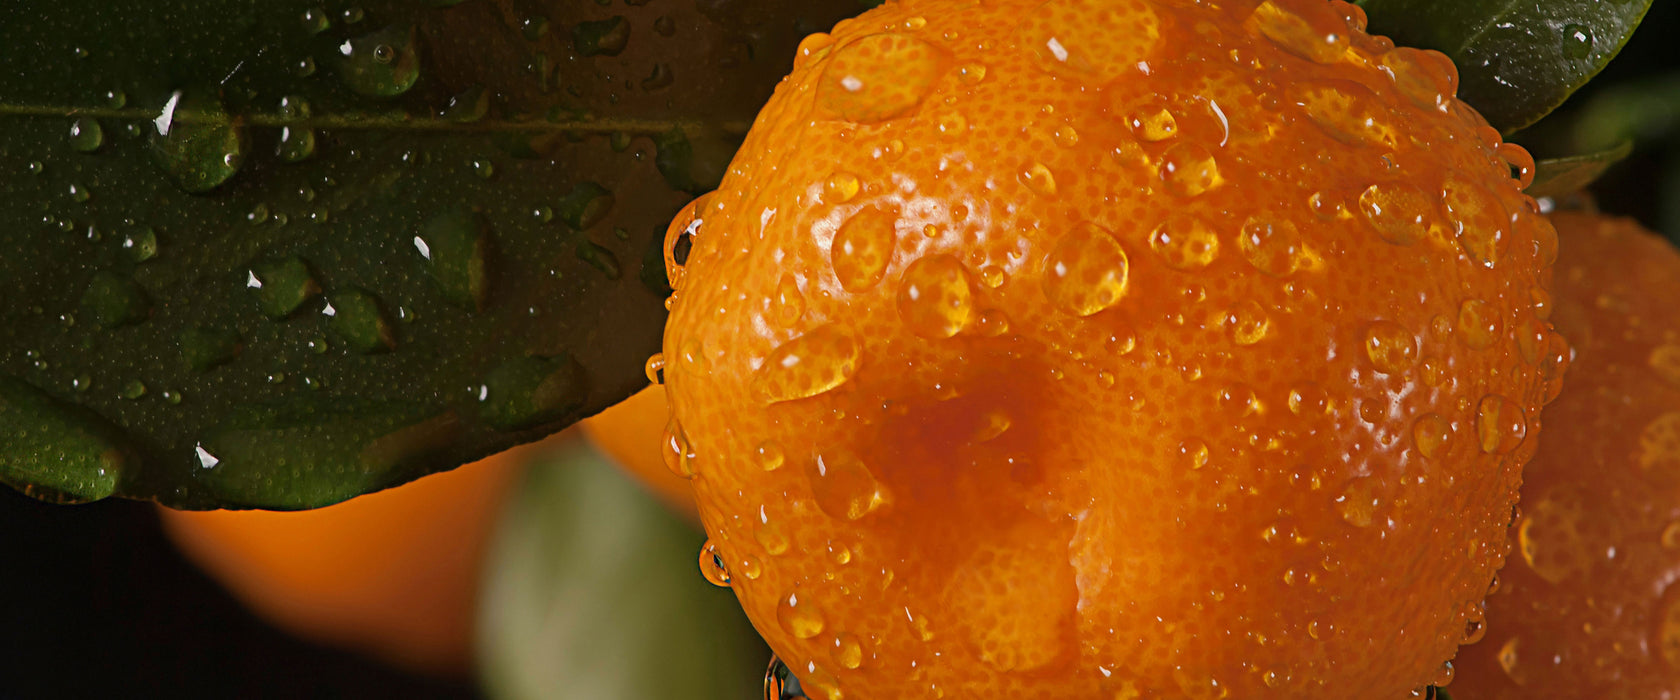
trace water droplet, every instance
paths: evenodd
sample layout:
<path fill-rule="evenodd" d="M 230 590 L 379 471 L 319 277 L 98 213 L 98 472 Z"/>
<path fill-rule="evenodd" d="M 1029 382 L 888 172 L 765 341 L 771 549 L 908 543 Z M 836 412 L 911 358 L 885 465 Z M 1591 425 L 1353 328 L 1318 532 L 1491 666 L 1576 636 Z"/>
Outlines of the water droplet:
<path fill-rule="evenodd" d="M 817 89 L 816 102 L 821 110 L 834 117 L 858 123 L 875 123 L 906 115 L 917 109 L 946 69 L 949 58 L 942 50 L 912 35 L 887 33 L 868 36 L 848 43 L 830 55 Z"/>
<path fill-rule="evenodd" d="M 98 150 L 104 143 L 105 138 L 102 126 L 96 119 L 89 117 L 80 117 L 72 122 L 69 132 L 69 139 L 71 147 L 78 152 L 89 153 Z"/>
<path fill-rule="evenodd" d="M 1410 245 L 1424 238 L 1430 230 L 1429 219 L 1434 208 L 1432 200 L 1421 190 L 1411 185 L 1401 183 L 1372 185 L 1363 192 L 1359 201 L 1362 214 L 1382 239 L 1398 245 Z"/>
<path fill-rule="evenodd" d="M 862 665 L 865 655 L 862 643 L 857 636 L 846 632 L 841 632 L 835 637 L 831 653 L 833 660 L 840 666 L 847 669 L 857 669 Z"/>
<path fill-rule="evenodd" d="M 1563 41 L 1563 52 L 1566 57 L 1572 60 L 1584 60 L 1590 56 L 1595 46 L 1595 39 L 1591 29 L 1584 25 L 1571 23 L 1565 26 L 1562 31 Z"/>
<path fill-rule="evenodd" d="M 1491 269 L 1503 258 L 1511 237 L 1509 232 L 1510 218 L 1503 206 L 1494 196 L 1481 186 L 1456 177 L 1450 177 L 1443 185 L 1443 200 L 1448 217 L 1461 248 L 1472 260 Z"/>
<path fill-rule="evenodd" d="M 1484 350 L 1493 346 L 1501 337 L 1502 325 L 1496 308 L 1481 299 L 1471 299 L 1463 302 L 1460 306 L 1457 323 L 1457 336 L 1463 344 L 1472 349 Z"/>
<path fill-rule="evenodd" d="M 493 177 L 495 173 L 495 167 L 493 162 L 485 158 L 471 160 L 470 166 L 475 174 L 481 179 L 489 179 Z"/>
<path fill-rule="evenodd" d="M 760 467 L 766 471 L 774 471 L 782 467 L 785 462 L 784 451 L 777 442 L 767 441 L 758 446 L 755 451 L 755 457 Z"/>
<path fill-rule="evenodd" d="M 947 111 L 940 114 L 935 121 L 935 127 L 941 136 L 954 137 L 960 136 L 968 130 L 968 120 L 960 113 L 953 111 Z"/>
<path fill-rule="evenodd" d="M 863 348 L 858 340 L 836 325 L 825 325 L 783 344 L 770 353 L 752 381 L 752 393 L 763 403 L 788 401 L 815 396 L 835 389 L 850 380 L 857 371 Z"/>
<path fill-rule="evenodd" d="M 1087 221 L 1061 238 L 1046 259 L 1042 285 L 1047 298 L 1059 309 L 1074 316 L 1084 317 L 1093 315 L 1117 304 L 1126 293 L 1129 276 L 1129 259 L 1124 249 L 1110 231 Z"/>
<path fill-rule="evenodd" d="M 0 446 L 4 446 L 5 458 L 0 460 L 0 483 L 5 483 L 33 497 L 64 503 L 96 501 L 112 495 L 125 470 L 136 461 L 133 453 L 115 439 L 118 431 L 91 414 L 62 403 L 25 382 L 0 376 Z"/>
<path fill-rule="evenodd" d="M 154 229 L 148 226 L 144 226 L 132 232 L 126 236 L 122 244 L 132 260 L 137 263 L 146 261 L 156 257 L 158 250 L 158 240 Z"/>
<path fill-rule="evenodd" d="M 150 315 L 151 305 L 144 291 L 133 279 L 107 271 L 101 271 L 93 276 L 80 300 L 80 307 L 84 314 L 100 326 L 107 329 L 134 324 L 144 320 Z"/>
<path fill-rule="evenodd" d="M 1449 58 L 1437 51 L 1400 47 L 1383 54 L 1381 61 L 1382 70 L 1390 76 L 1397 88 L 1415 104 L 1426 109 L 1445 109 L 1450 99 L 1456 95 L 1458 79 L 1457 69 Z"/>
<path fill-rule="evenodd" d="M 1245 300 L 1237 304 L 1228 312 L 1226 321 L 1232 340 L 1240 346 L 1249 346 L 1258 343 L 1267 336 L 1270 326 L 1270 318 L 1264 309 L 1257 303 L 1251 300 Z"/>
<path fill-rule="evenodd" d="M 850 201 L 858 194 L 861 188 L 861 181 L 855 174 L 844 172 L 837 172 L 830 176 L 824 184 L 824 201 L 831 203 L 842 203 Z"/>
<path fill-rule="evenodd" d="M 487 268 L 488 224 L 483 215 L 464 205 L 450 208 L 432 216 L 421 227 L 418 235 L 413 238 L 415 248 L 425 260 L 433 280 L 447 299 L 468 309 L 483 310 L 488 297 L 489 279 Z"/>
<path fill-rule="evenodd" d="M 971 440 L 974 443 L 983 443 L 996 439 L 1012 427 L 1012 421 L 1007 412 L 1000 409 L 994 409 L 987 412 L 980 417 L 978 426 Z"/>
<path fill-rule="evenodd" d="M 247 271 L 246 287 L 255 295 L 259 309 L 268 318 L 278 320 L 284 318 L 295 312 L 308 301 L 320 293 L 321 289 L 314 279 L 307 265 L 296 256 L 282 259 L 260 263 Z"/>
<path fill-rule="evenodd" d="M 1680 389 L 1680 345 L 1668 344 L 1655 348 L 1651 353 L 1648 359 L 1648 366 L 1660 377 L 1675 387 Z"/>
<path fill-rule="evenodd" d="M 1052 0 L 1040 5 L 1024 18 L 1021 41 L 1033 50 L 1041 66 L 1053 74 L 1106 83 L 1138 70 L 1138 64 L 1149 60 L 1160 40 L 1160 20 L 1146 3 L 1129 0 L 1114 2 L 1091 3 L 1080 0 Z M 1114 31 L 1115 27 L 1124 27 L 1126 31 Z"/>
<path fill-rule="evenodd" d="M 1251 26 L 1283 49 L 1297 56 L 1322 64 L 1336 63 L 1344 57 L 1349 46 L 1348 30 L 1344 21 L 1336 15 L 1330 4 L 1292 3 L 1291 7 L 1300 9 L 1304 14 L 1298 14 L 1280 6 L 1272 0 L 1265 0 L 1253 13 L 1248 21 Z"/>
<path fill-rule="evenodd" d="M 109 109 L 117 110 L 126 107 L 128 98 L 125 92 L 119 89 L 113 89 L 107 91 L 104 95 L 105 106 Z"/>
<path fill-rule="evenodd" d="M 521 24 L 521 32 L 526 40 L 535 42 L 543 38 L 549 32 L 551 21 L 546 17 L 540 15 L 524 19 Z"/>
<path fill-rule="evenodd" d="M 1293 273 L 1298 268 L 1302 245 L 1298 229 L 1292 221 L 1267 214 L 1258 214 L 1247 219 L 1242 227 L 1238 240 L 1240 251 L 1252 266 L 1264 273 L 1276 277 L 1284 277 Z"/>
<path fill-rule="evenodd" d="M 626 48 L 631 34 L 631 28 L 627 19 L 621 15 L 599 20 L 582 22 L 573 27 L 573 47 L 578 54 L 585 57 L 602 55 L 609 56 L 617 56 Z"/>
<path fill-rule="evenodd" d="M 310 34 L 319 34 L 330 28 L 331 22 L 324 11 L 318 8 L 312 8 L 304 12 L 301 19 L 304 30 Z"/>
<path fill-rule="evenodd" d="M 1368 527 L 1375 521 L 1375 514 L 1380 502 L 1374 493 L 1369 479 L 1361 477 L 1353 480 L 1336 502 L 1336 506 L 1345 521 L 1357 527 Z"/>
<path fill-rule="evenodd" d="M 1079 132 L 1071 126 L 1067 125 L 1063 125 L 1054 131 L 1053 138 L 1059 147 L 1070 149 L 1076 147 L 1080 140 Z"/>
<path fill-rule="evenodd" d="M 1429 413 L 1420 417 L 1413 425 L 1413 440 L 1420 454 L 1429 459 L 1434 459 L 1444 454 L 1452 435 L 1452 426 L 1449 420 L 1435 413 Z"/>
<path fill-rule="evenodd" d="M 192 327 L 182 331 L 178 338 L 178 345 L 183 359 L 188 367 L 200 373 L 233 360 L 241 349 L 241 338 L 239 332 L 229 329 L 202 327 Z"/>
<path fill-rule="evenodd" d="M 778 658 L 773 655 L 766 673 L 764 684 L 763 700 L 810 700 L 805 693 L 798 679 L 786 665 Z"/>
<path fill-rule="evenodd" d="M 245 157 L 246 143 L 243 131 L 228 114 L 214 92 L 195 91 L 174 91 L 153 122 L 154 130 L 150 138 L 150 149 L 154 162 L 184 190 L 193 193 L 207 192 L 227 181 L 240 169 Z"/>
<path fill-rule="evenodd" d="M 857 210 L 835 233 L 831 246 L 831 265 L 841 286 L 850 292 L 861 292 L 872 288 L 882 280 L 889 265 L 897 242 L 897 226 L 899 212 L 896 206 L 869 205 Z"/>
<path fill-rule="evenodd" d="M 300 162 L 309 158 L 315 153 L 316 137 L 314 130 L 306 128 L 282 127 L 276 149 L 276 155 L 283 161 L 291 163 Z"/>
<path fill-rule="evenodd" d="M 823 618 L 811 602 L 802 602 L 796 590 L 780 600 L 777 607 L 777 619 L 782 628 L 797 639 L 809 639 L 821 633 L 825 625 Z"/>
<path fill-rule="evenodd" d="M 1182 463 L 1191 470 L 1198 470 L 1206 466 L 1210 459 L 1210 449 L 1204 440 L 1194 438 L 1190 438 L 1179 442 L 1178 450 Z"/>
<path fill-rule="evenodd" d="M 1214 157 L 1206 148 L 1194 143 L 1181 143 L 1174 146 L 1163 155 L 1159 173 L 1168 190 L 1180 196 L 1187 197 L 1197 196 L 1220 186 L 1224 181 Z"/>
<path fill-rule="evenodd" d="M 663 432 L 662 449 L 663 460 L 670 471 L 679 477 L 691 480 L 695 475 L 695 461 L 697 457 L 690 441 L 679 421 L 673 415 L 667 423 Z"/>
<path fill-rule="evenodd" d="M 68 193 L 69 197 L 73 202 L 82 203 L 89 201 L 92 197 L 92 193 L 87 187 L 78 183 L 71 183 L 68 188 Z"/>
<path fill-rule="evenodd" d="M 569 354 L 562 353 L 555 357 L 532 356 L 518 357 L 505 361 L 486 374 L 477 394 L 477 410 L 486 423 L 501 431 L 523 430 L 575 417 L 588 395 L 588 378 L 583 369 Z"/>
<path fill-rule="evenodd" d="M 1477 403 L 1476 426 L 1479 445 L 1484 452 L 1492 454 L 1503 454 L 1516 448 L 1526 435 L 1526 415 L 1521 406 L 1495 394 L 1488 394 Z"/>
<path fill-rule="evenodd" d="M 754 529 L 754 537 L 770 556 L 778 556 L 787 552 L 790 547 L 790 542 L 780 526 L 768 520 L 761 508 L 760 515 L 760 521 Z"/>
<path fill-rule="evenodd" d="M 699 567 L 705 579 L 716 586 L 728 588 L 731 583 L 730 573 L 722 557 L 718 552 L 715 544 L 708 540 L 703 546 L 699 555 Z"/>
<path fill-rule="evenodd" d="M 396 347 L 396 337 L 376 297 L 368 291 L 352 287 L 333 293 L 322 312 L 329 317 L 327 324 L 329 328 L 349 348 L 359 353 L 370 354 L 390 351 Z"/>
<path fill-rule="evenodd" d="M 934 255 L 918 259 L 905 270 L 897 298 L 897 307 L 903 323 L 915 334 L 930 339 L 951 338 L 967 326 L 974 312 L 972 292 L 967 271 L 957 259 L 949 255 Z"/>
<path fill-rule="evenodd" d="M 141 381 L 136 379 L 125 382 L 120 392 L 119 396 L 124 399 L 131 400 L 137 400 L 144 397 L 147 393 L 148 389 L 146 385 Z"/>
<path fill-rule="evenodd" d="M 772 318 L 779 327 L 790 327 L 805 315 L 806 302 L 795 278 L 786 272 L 779 281 L 774 295 L 771 300 L 770 314 Z"/>
<path fill-rule="evenodd" d="M 665 361 L 663 353 L 654 353 L 644 364 L 644 373 L 651 384 L 658 385 L 664 384 L 664 379 Z"/>
<path fill-rule="evenodd" d="M 856 455 L 840 450 L 831 450 L 817 456 L 806 471 L 817 504 L 829 516 L 840 520 L 855 521 L 867 516 L 889 502 L 890 497 L 885 488 L 875 477 L 866 464 Z"/>
<path fill-rule="evenodd" d="M 1057 194 L 1058 190 L 1054 174 L 1043 163 L 1034 163 L 1021 171 L 1018 175 L 1019 180 L 1031 191 L 1041 196 L 1048 197 L 1053 197 Z"/>
<path fill-rule="evenodd" d="M 1208 266 L 1217 258 L 1219 250 L 1219 240 L 1213 229 L 1200 219 L 1189 215 L 1173 215 L 1154 230 L 1149 239 L 1151 249 L 1170 267 L 1184 271 L 1194 271 Z"/>
<path fill-rule="evenodd" d="M 1148 142 L 1157 142 L 1170 139 L 1177 135 L 1178 127 L 1176 119 L 1170 109 L 1158 104 L 1150 104 L 1134 111 L 1128 119 L 1128 124 L 1135 135 L 1141 140 Z"/>
<path fill-rule="evenodd" d="M 1416 337 L 1406 328 L 1395 322 L 1383 320 L 1373 323 L 1367 330 L 1364 346 L 1367 356 L 1379 371 L 1391 375 L 1400 375 L 1412 368 L 1417 361 L 1418 349 Z"/>
<path fill-rule="evenodd" d="M 1295 101 L 1305 114 L 1328 135 L 1345 144 L 1378 148 L 1391 151 L 1399 145 L 1400 138 L 1387 109 L 1378 97 L 1360 84 L 1349 81 L 1335 81 L 1300 87 L 1295 92 Z"/>
<path fill-rule="evenodd" d="M 377 98 L 395 97 L 408 91 L 419 78 L 421 62 L 414 28 L 407 25 L 395 25 L 344 42 L 339 46 L 340 60 L 339 76 L 352 91 L 365 96 Z"/>
<path fill-rule="evenodd" d="M 966 64 L 958 69 L 958 77 L 964 84 L 975 85 L 983 82 L 987 74 L 987 67 L 982 64 L 975 63 L 973 64 Z"/>

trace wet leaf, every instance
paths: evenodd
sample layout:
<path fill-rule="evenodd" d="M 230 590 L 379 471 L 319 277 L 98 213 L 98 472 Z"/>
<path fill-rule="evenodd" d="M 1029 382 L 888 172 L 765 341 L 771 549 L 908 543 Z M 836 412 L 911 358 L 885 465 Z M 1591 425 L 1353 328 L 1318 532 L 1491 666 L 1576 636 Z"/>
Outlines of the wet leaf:
<path fill-rule="evenodd" d="M 1398 44 L 1442 51 L 1454 60 L 1461 76 L 1459 95 L 1502 131 L 1510 132 L 1534 123 L 1558 106 L 1613 59 L 1641 21 L 1653 0 L 1362 0 L 1358 3 L 1368 12 L 1370 32 L 1391 37 Z"/>
<path fill-rule="evenodd" d="M 481 599 L 478 646 L 487 695 L 500 700 L 571 697 L 605 700 L 739 700 L 757 697 L 769 651 L 758 638 L 730 592 L 707 584 L 696 565 L 705 534 L 668 509 L 591 449 L 576 442 L 553 457 L 533 464 L 501 521 L 485 569 L 489 573 Z"/>
<path fill-rule="evenodd" d="M 1540 160 L 1536 164 L 1535 179 L 1525 192 L 1534 197 L 1559 197 L 1581 190 L 1596 180 L 1614 164 L 1626 158 L 1632 151 L 1632 141 L 1624 141 L 1620 146 L 1600 152 L 1576 156 Z"/>
<path fill-rule="evenodd" d="M 90 500 L 112 495 L 154 499 L 178 507 L 316 508 L 540 438 L 616 402 L 646 384 L 641 364 L 660 342 L 665 281 L 656 253 L 667 222 L 689 198 L 716 182 L 746 126 L 790 64 L 798 39 L 859 10 L 857 1 L 695 0 L 613 4 L 548 0 L 376 0 L 351 6 L 309 0 L 12 0 L 0 25 L 0 246 L 0 466 L 0 481 L 55 500 Z"/>

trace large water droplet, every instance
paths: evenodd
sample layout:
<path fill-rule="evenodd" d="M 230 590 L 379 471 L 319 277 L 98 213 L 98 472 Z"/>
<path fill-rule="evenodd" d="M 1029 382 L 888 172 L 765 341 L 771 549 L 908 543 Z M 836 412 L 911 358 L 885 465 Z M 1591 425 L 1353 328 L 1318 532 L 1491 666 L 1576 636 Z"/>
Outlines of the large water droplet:
<path fill-rule="evenodd" d="M 1051 302 L 1064 312 L 1081 317 L 1093 315 L 1116 304 L 1126 293 L 1129 276 L 1129 257 L 1110 231 L 1087 221 L 1061 238 L 1046 259 L 1042 280 L 1043 289 Z"/>
<path fill-rule="evenodd" d="M 1134 0 L 1095 2 L 1088 0 L 1052 0 L 1038 6 L 1027 15 L 1022 30 L 1022 41 L 1039 57 L 1039 65 L 1054 74 L 1106 83 L 1138 70 L 1138 66 L 1150 58 L 1160 41 L 1160 21 L 1148 4 Z"/>
<path fill-rule="evenodd" d="M 236 173 L 243 164 L 246 148 L 245 136 L 212 91 L 174 91 L 153 122 L 153 131 L 150 137 L 150 150 L 154 160 L 183 190 L 194 193 L 206 192 L 224 183 Z"/>
<path fill-rule="evenodd" d="M 1412 368 L 1417 361 L 1418 349 L 1416 337 L 1407 329 L 1396 322 L 1383 320 L 1371 324 L 1367 329 L 1364 345 L 1367 356 L 1379 371 L 1391 375 L 1400 375 Z"/>
<path fill-rule="evenodd" d="M 1344 57 L 1349 46 L 1349 32 L 1345 22 L 1335 12 L 1328 3 L 1290 3 L 1292 9 L 1286 9 L 1272 0 L 1265 0 L 1253 13 L 1248 21 L 1250 26 L 1292 54 L 1322 64 L 1336 63 Z M 1290 10 L 1299 9 L 1302 15 Z"/>
<path fill-rule="evenodd" d="M 1399 145 L 1398 131 L 1393 124 L 1387 109 L 1375 95 L 1359 84 L 1347 81 L 1304 86 L 1296 91 L 1296 102 L 1312 121 L 1333 138 L 1346 144 L 1393 150 Z"/>
<path fill-rule="evenodd" d="M 918 108 L 947 68 L 948 56 L 940 49 L 912 35 L 887 33 L 868 36 L 848 43 L 830 55 L 817 89 L 816 101 L 819 108 L 832 117 L 860 123 L 874 123 L 906 115 Z"/>
<path fill-rule="evenodd" d="M 1456 67 L 1448 57 L 1437 51 L 1400 47 L 1385 53 L 1381 59 L 1382 69 L 1389 74 L 1398 89 L 1415 104 L 1426 109 L 1445 110 L 1451 98 L 1456 95 L 1458 76 Z"/>
<path fill-rule="evenodd" d="M 1152 232 L 1149 240 L 1151 248 L 1170 268 L 1186 271 L 1194 271 L 1208 266 L 1217 258 L 1219 250 L 1219 240 L 1213 229 L 1200 219 L 1189 215 L 1173 215 Z"/>
<path fill-rule="evenodd" d="M 1473 349 L 1482 350 L 1490 348 L 1500 339 L 1502 327 L 1497 308 L 1479 299 L 1471 299 L 1463 302 L 1460 306 L 1456 328 L 1457 336 L 1464 345 Z"/>
<path fill-rule="evenodd" d="M 1260 214 L 1248 218 L 1243 225 L 1238 240 L 1239 248 L 1243 256 L 1255 268 L 1266 274 L 1277 277 L 1285 277 L 1295 272 L 1299 264 L 1302 248 L 1301 238 L 1297 227 L 1292 221 L 1267 214 Z"/>
<path fill-rule="evenodd" d="M 426 260 L 433 279 L 446 297 L 457 304 L 481 311 L 486 303 L 489 286 L 486 265 L 486 251 L 488 244 L 488 224 L 481 214 L 465 206 L 456 206 L 433 216 L 422 225 L 419 233 L 413 240 L 416 251 Z"/>
<path fill-rule="evenodd" d="M 1169 149 L 1163 156 L 1159 169 L 1160 176 L 1169 191 L 1184 197 L 1194 197 L 1216 188 L 1224 182 L 1214 156 L 1203 146 L 1193 143 L 1181 143 Z"/>
<path fill-rule="evenodd" d="M 836 276 L 842 287 L 851 292 L 861 292 L 872 288 L 882 280 L 891 261 L 897 241 L 897 223 L 900 215 L 896 206 L 869 205 L 860 209 L 844 222 L 834 236 L 831 246 L 831 263 Z"/>
<path fill-rule="evenodd" d="M 363 354 L 386 352 L 396 348 L 396 339 L 394 330 L 386 318 L 377 297 L 365 290 L 352 287 L 333 293 L 322 313 L 328 317 L 328 328 L 349 348 Z"/>
<path fill-rule="evenodd" d="M 1046 197 L 1054 197 L 1058 192 L 1056 180 L 1052 171 L 1042 163 L 1033 163 L 1022 170 L 1018 175 L 1018 179 L 1030 190 L 1038 195 Z"/>
<path fill-rule="evenodd" d="M 1449 177 L 1443 185 L 1443 199 L 1450 223 L 1461 247 L 1472 260 L 1486 267 L 1492 268 L 1502 259 L 1510 243 L 1510 217 L 1498 200 L 1482 186 L 1456 177 Z"/>
<path fill-rule="evenodd" d="M 821 633 L 826 625 L 822 616 L 812 603 L 800 600 L 799 593 L 795 591 L 782 598 L 778 602 L 776 614 L 778 622 L 785 632 L 798 639 L 810 639 Z"/>
<path fill-rule="evenodd" d="M 92 117 L 80 117 L 72 122 L 69 133 L 69 139 L 71 147 L 78 152 L 89 153 L 98 150 L 105 142 L 104 132 L 100 123 Z"/>
<path fill-rule="evenodd" d="M 1572 60 L 1584 60 L 1590 56 L 1595 46 L 1595 39 L 1591 28 L 1584 25 L 1571 23 L 1565 26 L 1562 31 L 1564 56 Z"/>
<path fill-rule="evenodd" d="M 260 312 L 272 319 L 282 319 L 297 311 L 301 306 L 320 293 L 321 289 L 314 279 L 308 267 L 299 257 L 290 257 L 257 264 L 247 272 L 246 287 L 255 295 Z"/>
<path fill-rule="evenodd" d="M 395 25 L 343 42 L 339 47 L 340 58 L 339 71 L 340 77 L 351 90 L 365 96 L 379 98 L 395 97 L 408 91 L 419 78 L 421 62 L 414 27 L 406 25 Z"/>
<path fill-rule="evenodd" d="M 817 504 L 829 517 L 849 521 L 859 520 L 887 504 L 891 498 L 884 486 L 878 481 L 863 460 L 856 455 L 840 449 L 832 449 L 817 455 L 808 468 L 807 475 Z"/>
<path fill-rule="evenodd" d="M 1259 304 L 1251 300 L 1245 300 L 1238 303 L 1228 312 L 1226 322 L 1232 339 L 1238 346 L 1250 346 L 1258 343 L 1266 337 L 1269 331 L 1271 322 L 1268 314 Z"/>
<path fill-rule="evenodd" d="M 965 328 L 974 314 L 974 301 L 967 271 L 957 259 L 949 255 L 935 255 L 919 259 L 905 270 L 897 300 L 899 314 L 906 327 L 919 336 L 932 339 L 940 339 L 952 337 Z"/>
<path fill-rule="evenodd" d="M 62 503 L 95 501 L 113 495 L 124 470 L 136 462 L 133 453 L 118 442 L 116 429 L 91 413 L 60 402 L 26 383 L 6 377 L 0 377 L 0 481 L 33 497 Z"/>
<path fill-rule="evenodd" d="M 753 379 L 752 391 L 761 402 L 770 403 L 807 398 L 833 390 L 850 380 L 857 371 L 863 348 L 857 339 L 838 326 L 825 325 L 783 344 L 770 353 Z"/>
<path fill-rule="evenodd" d="M 1430 226 L 1429 220 L 1434 210 L 1434 201 L 1421 190 L 1414 186 L 1402 183 L 1372 185 L 1361 194 L 1359 201 L 1361 211 L 1367 221 L 1382 239 L 1398 245 L 1410 245 L 1422 239 L 1428 234 Z"/>
<path fill-rule="evenodd" d="M 1514 450 L 1525 436 L 1527 427 L 1525 412 L 1521 406 L 1499 395 L 1489 394 L 1477 403 L 1476 426 L 1479 444 L 1484 453 L 1501 454 Z"/>
<path fill-rule="evenodd" d="M 843 668 L 850 669 L 856 669 L 861 666 L 865 657 L 865 652 L 862 642 L 858 636 L 847 632 L 841 632 L 835 637 L 831 651 L 831 656 L 836 663 Z"/>
<path fill-rule="evenodd" d="M 1413 427 L 1413 440 L 1420 454 L 1429 459 L 1434 459 L 1445 453 L 1452 436 L 1452 426 L 1450 421 L 1439 414 L 1429 413 L 1415 420 Z"/>

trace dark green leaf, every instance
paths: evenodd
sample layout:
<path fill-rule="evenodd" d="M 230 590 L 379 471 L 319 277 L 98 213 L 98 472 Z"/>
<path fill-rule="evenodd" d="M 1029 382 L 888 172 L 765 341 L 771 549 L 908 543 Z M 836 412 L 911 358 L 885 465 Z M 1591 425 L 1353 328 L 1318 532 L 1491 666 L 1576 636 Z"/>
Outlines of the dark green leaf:
<path fill-rule="evenodd" d="M 558 0 L 371 0 L 354 8 L 308 0 L 10 0 L 0 24 L 0 261 L 0 482 L 61 501 L 119 496 L 156 499 L 178 507 L 312 508 L 396 484 L 541 437 L 614 403 L 644 385 L 643 362 L 660 344 L 665 279 L 655 256 L 669 220 L 694 194 L 715 185 L 753 114 L 789 67 L 798 39 L 857 11 L 857 0 L 788 3 L 770 0 L 682 0 L 624 5 Z"/>
<path fill-rule="evenodd" d="M 1559 197 L 1581 190 L 1592 183 L 1613 165 L 1627 157 L 1632 151 L 1632 142 L 1624 141 L 1620 146 L 1604 151 L 1584 155 L 1541 160 L 1536 163 L 1535 177 L 1532 183 L 1525 192 L 1534 197 Z"/>
<path fill-rule="evenodd" d="M 586 698 L 593 700 L 741 700 L 758 697 L 768 653 L 730 593 L 706 583 L 696 564 L 705 535 L 668 509 L 585 446 L 575 443 L 553 457 L 533 463 L 499 525 L 485 571 L 489 572 L 481 600 L 478 646 L 486 693 L 495 699 Z"/>
<path fill-rule="evenodd" d="M 1392 37 L 1398 44 L 1442 51 L 1454 60 L 1461 77 L 1459 95 L 1502 131 L 1510 132 L 1536 122 L 1596 74 L 1619 52 L 1651 5 L 1649 0 L 1362 0 L 1358 3 L 1368 12 L 1371 32 Z"/>

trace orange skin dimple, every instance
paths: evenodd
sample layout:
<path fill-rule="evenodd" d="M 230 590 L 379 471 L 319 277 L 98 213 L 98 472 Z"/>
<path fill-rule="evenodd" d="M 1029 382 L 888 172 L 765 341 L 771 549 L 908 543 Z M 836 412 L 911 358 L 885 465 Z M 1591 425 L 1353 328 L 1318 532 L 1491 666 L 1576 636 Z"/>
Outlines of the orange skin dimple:
<path fill-rule="evenodd" d="M 1680 590 L 1673 585 L 1680 575 L 1680 471 L 1675 470 L 1680 445 L 1680 317 L 1680 251 L 1631 220 L 1576 213 L 1553 215 L 1563 253 L 1557 270 L 1554 320 L 1575 351 L 1567 383 L 1556 401 L 1546 409 L 1547 429 L 1536 457 L 1525 470 L 1520 517 L 1509 533 L 1514 553 L 1499 574 L 1498 590 L 1486 600 L 1485 638 L 1460 652 L 1452 694 L 1470 700 L 1657 698 L 1680 694 Z"/>
<path fill-rule="evenodd" d="M 1510 176 L 1514 151 L 1454 96 L 1450 62 L 1363 34 L 1363 12 L 1343 2 L 1135 0 L 900 0 L 811 38 L 745 142 L 722 185 L 674 221 L 667 243 L 693 236 L 685 260 L 667 259 L 676 290 L 664 346 L 667 387 L 703 522 L 747 613 L 816 699 L 941 697 L 1398 698 L 1442 678 L 1500 561 L 1521 470 L 1539 435 L 1539 408 L 1558 382 L 1550 327 L 1534 308 L 1549 282 L 1554 233 Z"/>

